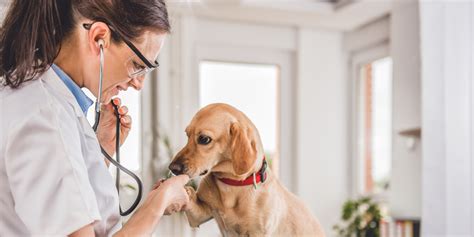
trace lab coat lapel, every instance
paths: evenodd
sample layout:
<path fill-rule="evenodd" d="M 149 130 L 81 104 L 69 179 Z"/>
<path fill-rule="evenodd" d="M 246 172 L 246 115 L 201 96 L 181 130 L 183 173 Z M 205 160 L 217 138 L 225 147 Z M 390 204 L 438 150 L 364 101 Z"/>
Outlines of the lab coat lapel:
<path fill-rule="evenodd" d="M 79 105 L 71 91 L 70 91 L 64 83 L 54 71 L 51 67 L 43 74 L 42 79 L 44 82 L 52 87 L 57 91 L 62 94 L 64 98 L 73 108 L 76 116 L 81 117 L 79 116 L 84 116 L 84 115 Z"/>
<path fill-rule="evenodd" d="M 86 136 L 96 140 L 96 135 L 88 121 L 74 96 L 64 83 L 54 71 L 51 67 L 50 69 L 46 71 L 42 77 L 43 80 L 57 91 L 62 94 L 64 98 L 73 108 L 75 114 L 79 120 L 82 127 L 83 131 Z"/>

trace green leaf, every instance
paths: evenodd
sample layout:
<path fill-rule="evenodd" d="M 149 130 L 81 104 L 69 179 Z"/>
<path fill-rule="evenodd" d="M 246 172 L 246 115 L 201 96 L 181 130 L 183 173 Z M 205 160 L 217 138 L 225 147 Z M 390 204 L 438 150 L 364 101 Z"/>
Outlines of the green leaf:
<path fill-rule="evenodd" d="M 351 218 L 353 214 L 356 209 L 356 208 L 353 201 L 350 200 L 346 202 L 343 207 L 342 218 L 342 219 L 346 221 L 350 219 Z"/>

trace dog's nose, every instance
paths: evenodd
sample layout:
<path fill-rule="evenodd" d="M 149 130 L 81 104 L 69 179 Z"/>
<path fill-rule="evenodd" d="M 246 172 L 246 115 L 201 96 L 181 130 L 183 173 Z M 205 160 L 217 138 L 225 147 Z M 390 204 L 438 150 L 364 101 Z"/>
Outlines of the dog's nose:
<path fill-rule="evenodd" d="M 184 164 L 176 162 L 172 162 L 169 166 L 169 170 L 171 170 L 171 172 L 175 175 L 179 175 L 184 173 L 185 169 L 185 168 Z"/>

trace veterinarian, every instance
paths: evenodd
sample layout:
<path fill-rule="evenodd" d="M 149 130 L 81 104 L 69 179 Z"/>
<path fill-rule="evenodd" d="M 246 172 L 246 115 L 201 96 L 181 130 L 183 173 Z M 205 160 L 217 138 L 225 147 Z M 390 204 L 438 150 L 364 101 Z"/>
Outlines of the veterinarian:
<path fill-rule="evenodd" d="M 122 210 L 119 206 L 118 193 L 108 169 L 110 161 L 123 171 L 127 170 L 110 157 L 116 154 L 118 160 L 119 146 L 123 143 L 132 127 L 132 121 L 126 106 L 122 106 L 118 98 L 112 99 L 119 91 L 133 88 L 139 91 L 143 86 L 145 74 L 157 68 L 156 59 L 170 30 L 166 6 L 162 0 L 73 0 L 69 1 L 51 0 L 13 0 L 0 31 L 0 75 L 2 84 L 0 94 L 0 236 L 126 236 L 146 236 L 151 234 L 167 208 L 178 211 L 190 201 L 184 187 L 189 178 L 185 176 L 177 176 L 156 185 L 123 227 L 120 214 L 128 214 L 132 209 Z M 80 88 L 88 88 L 96 98 L 96 122 L 92 128 L 86 118 L 86 112 L 93 103 Z"/>

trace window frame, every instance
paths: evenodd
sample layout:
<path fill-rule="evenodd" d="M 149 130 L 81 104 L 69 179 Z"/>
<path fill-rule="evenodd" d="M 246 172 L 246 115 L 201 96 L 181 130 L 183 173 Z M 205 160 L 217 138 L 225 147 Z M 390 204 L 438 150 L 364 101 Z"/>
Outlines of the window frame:
<path fill-rule="evenodd" d="M 360 115 L 358 110 L 359 106 L 359 90 L 361 78 L 360 77 L 360 69 L 367 64 L 386 57 L 391 57 L 388 42 L 384 42 L 356 52 L 350 55 L 350 85 L 351 89 L 349 99 L 350 97 L 351 115 L 351 137 L 350 135 L 351 152 L 349 158 L 351 176 L 350 185 L 350 193 L 353 198 L 364 196 L 369 196 L 376 200 L 384 202 L 388 201 L 389 196 L 388 192 L 383 192 L 375 194 L 368 194 L 363 191 L 363 161 L 359 155 L 358 143 L 359 131 L 358 127 Z M 393 136 L 393 127 L 392 129 L 392 138 Z"/>
<path fill-rule="evenodd" d="M 269 49 L 256 49 L 252 47 L 198 44 L 196 48 L 195 70 L 197 75 L 199 75 L 199 64 L 203 61 L 208 61 L 232 63 L 247 64 L 257 64 L 276 65 L 279 69 L 279 74 L 277 84 L 277 111 L 278 115 L 277 122 L 278 130 L 277 150 L 274 157 L 277 157 L 279 178 L 291 191 L 296 192 L 296 181 L 294 177 L 296 166 L 294 162 L 296 143 L 290 138 L 295 136 L 295 127 L 294 106 L 295 100 L 293 99 L 295 84 L 291 79 L 294 75 L 295 70 L 295 66 L 292 62 L 295 55 L 291 52 Z M 189 87 L 194 89 L 188 92 L 195 98 L 196 103 L 192 105 L 195 112 L 199 107 L 199 80 L 197 77 L 196 80 L 190 81 L 193 85 Z"/>
<path fill-rule="evenodd" d="M 272 164 L 276 164 L 271 166 L 273 172 L 278 179 L 280 175 L 280 158 L 281 150 L 280 152 L 281 142 L 282 138 L 280 137 L 281 131 L 281 85 L 282 81 L 281 74 L 281 64 L 265 63 L 261 63 L 245 61 L 214 60 L 201 59 L 198 64 L 198 68 L 200 68 L 201 63 L 205 62 L 216 63 L 230 64 L 245 65 L 249 65 L 256 66 L 254 65 L 269 66 L 273 66 L 277 69 L 276 82 L 276 111 L 275 111 L 278 116 L 275 121 L 276 129 L 275 149 L 272 154 L 272 157 L 266 157 L 268 162 L 268 158 L 272 158 Z M 199 76 L 197 90 L 198 88 L 199 104 L 201 108 L 201 93 L 200 95 L 201 87 L 201 77 Z M 264 148 L 265 148 L 265 144 L 262 144 Z"/>

